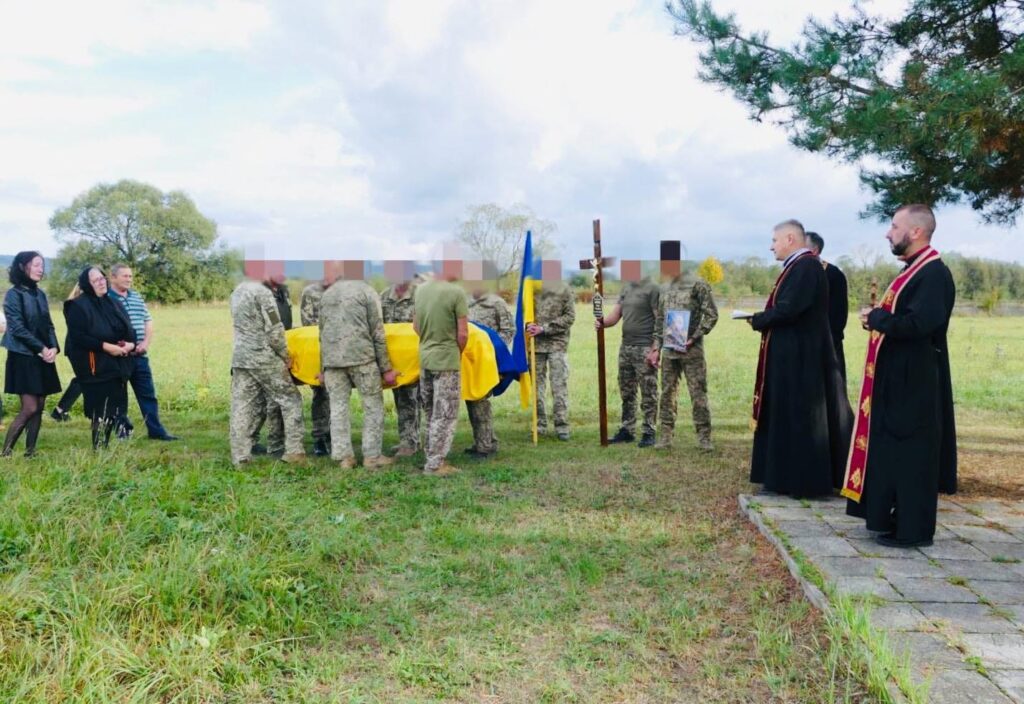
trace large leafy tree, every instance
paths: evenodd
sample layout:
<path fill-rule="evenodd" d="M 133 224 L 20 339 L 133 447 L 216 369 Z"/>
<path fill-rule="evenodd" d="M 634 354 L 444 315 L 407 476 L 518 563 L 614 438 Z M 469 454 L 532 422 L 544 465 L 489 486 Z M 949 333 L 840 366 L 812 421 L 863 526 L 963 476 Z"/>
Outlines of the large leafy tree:
<path fill-rule="evenodd" d="M 136 276 L 137 285 L 148 299 L 166 302 L 219 298 L 228 294 L 236 272 L 240 270 L 237 254 L 217 245 L 216 224 L 201 214 L 191 199 L 181 191 L 162 192 L 151 185 L 130 180 L 123 180 L 113 184 L 99 184 L 76 198 L 70 206 L 56 210 L 50 220 L 50 226 L 62 246 L 53 270 L 54 286 L 69 287 L 80 270 L 88 264 L 110 265 L 119 261 L 131 265 Z"/>
<path fill-rule="evenodd" d="M 932 204 L 967 202 L 988 222 L 1013 225 L 1024 203 L 1024 0 L 911 0 L 904 16 L 893 21 L 870 15 L 855 3 L 848 16 L 837 16 L 828 22 L 808 20 L 798 41 L 787 47 L 772 44 L 764 32 L 743 32 L 734 15 L 717 14 L 707 1 L 669 0 L 667 8 L 677 21 L 677 32 L 701 44 L 702 79 L 728 90 L 749 107 L 754 120 L 771 119 L 785 126 L 795 146 L 861 164 L 861 181 L 877 195 L 866 212 L 885 217 L 900 203 L 921 202 Z"/>
<path fill-rule="evenodd" d="M 475 255 L 495 265 L 500 279 L 521 267 L 526 231 L 532 231 L 532 245 L 535 256 L 547 256 L 556 250 L 551 237 L 556 229 L 555 223 L 538 217 L 530 207 L 523 204 L 515 204 L 507 208 L 491 203 L 470 207 L 466 216 L 457 226 L 456 238 Z"/>

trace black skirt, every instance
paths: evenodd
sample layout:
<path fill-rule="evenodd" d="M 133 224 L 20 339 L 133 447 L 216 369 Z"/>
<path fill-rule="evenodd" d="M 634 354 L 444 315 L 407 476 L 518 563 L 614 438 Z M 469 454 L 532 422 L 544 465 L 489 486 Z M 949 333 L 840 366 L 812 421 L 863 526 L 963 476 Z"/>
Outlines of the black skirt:
<path fill-rule="evenodd" d="M 118 379 L 96 382 L 81 383 L 84 402 L 84 411 L 87 418 L 116 419 L 127 412 L 127 380 Z"/>
<path fill-rule="evenodd" d="M 5 393 L 19 395 L 24 394 L 42 396 L 53 394 L 61 391 L 61 385 L 55 364 L 46 363 L 39 356 L 17 353 L 8 351 L 5 368 Z"/>

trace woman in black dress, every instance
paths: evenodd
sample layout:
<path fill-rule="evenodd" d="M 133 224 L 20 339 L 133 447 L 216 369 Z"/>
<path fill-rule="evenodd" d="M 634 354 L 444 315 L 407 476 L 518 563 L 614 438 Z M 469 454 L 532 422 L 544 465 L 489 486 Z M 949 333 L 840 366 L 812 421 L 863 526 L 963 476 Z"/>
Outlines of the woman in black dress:
<path fill-rule="evenodd" d="M 64 313 L 67 325 L 66 353 L 83 391 L 85 414 L 92 422 L 92 445 L 95 450 L 102 443 L 106 447 L 115 424 L 125 415 L 127 408 L 127 381 L 135 364 L 131 352 L 135 349 L 136 335 L 123 307 L 107 296 L 107 280 L 103 271 L 97 267 L 88 267 L 79 276 L 80 297 L 64 302 Z"/>
<path fill-rule="evenodd" d="M 34 456 L 46 396 L 62 390 L 54 361 L 59 349 L 46 295 L 37 285 L 44 275 L 44 258 L 36 251 L 24 251 L 17 254 L 9 269 L 9 279 L 13 287 L 6 292 L 3 305 L 7 328 L 0 342 L 8 351 L 5 369 L 5 393 L 19 395 L 22 407 L 8 429 L 0 455 L 6 457 L 12 454 L 13 448 L 23 431 L 26 437 L 25 456 Z"/>

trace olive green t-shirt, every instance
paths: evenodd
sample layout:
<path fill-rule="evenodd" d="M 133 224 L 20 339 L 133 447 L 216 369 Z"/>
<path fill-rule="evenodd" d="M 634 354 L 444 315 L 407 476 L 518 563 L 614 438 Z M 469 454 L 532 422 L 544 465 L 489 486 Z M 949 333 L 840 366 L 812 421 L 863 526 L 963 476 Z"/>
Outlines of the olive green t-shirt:
<path fill-rule="evenodd" d="M 622 308 L 622 345 L 639 346 L 648 346 L 652 344 L 655 326 L 657 320 L 660 296 L 660 287 L 648 277 L 638 282 L 628 282 L 624 284 L 618 301 Z"/>
<path fill-rule="evenodd" d="M 421 369 L 436 371 L 459 370 L 461 354 L 458 346 L 457 333 L 457 320 L 461 317 L 469 317 L 466 295 L 462 288 L 446 281 L 432 281 L 416 288 L 414 307 L 415 322 L 419 331 L 419 353 Z"/>

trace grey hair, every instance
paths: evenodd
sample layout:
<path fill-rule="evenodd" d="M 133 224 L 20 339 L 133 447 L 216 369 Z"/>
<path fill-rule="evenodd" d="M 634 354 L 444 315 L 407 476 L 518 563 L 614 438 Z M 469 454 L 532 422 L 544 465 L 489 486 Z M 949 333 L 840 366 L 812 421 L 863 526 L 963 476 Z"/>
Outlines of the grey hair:
<path fill-rule="evenodd" d="M 806 233 L 803 224 L 799 221 L 795 219 L 788 219 L 776 225 L 772 230 L 777 232 L 781 230 L 790 229 L 796 230 L 799 234 L 801 238 L 806 238 Z"/>
<path fill-rule="evenodd" d="M 131 269 L 131 266 L 126 263 L 120 262 L 113 265 L 110 270 L 110 276 L 116 276 L 124 269 Z"/>

